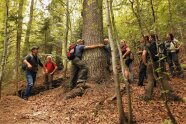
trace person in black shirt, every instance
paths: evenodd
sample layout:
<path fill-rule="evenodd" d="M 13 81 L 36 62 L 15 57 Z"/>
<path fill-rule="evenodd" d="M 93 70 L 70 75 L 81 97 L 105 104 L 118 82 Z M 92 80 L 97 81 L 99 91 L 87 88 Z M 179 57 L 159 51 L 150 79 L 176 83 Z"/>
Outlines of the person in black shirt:
<path fill-rule="evenodd" d="M 27 81 L 27 85 L 25 93 L 23 97 L 23 99 L 28 100 L 28 98 L 30 95 L 32 88 L 33 87 L 36 80 L 36 76 L 38 69 L 38 65 L 42 66 L 45 72 L 45 68 L 41 62 L 37 55 L 38 55 L 38 51 L 39 47 L 35 46 L 34 45 L 31 49 L 31 54 L 27 55 L 23 61 L 23 62 L 26 66 L 26 68 L 25 72 Z"/>

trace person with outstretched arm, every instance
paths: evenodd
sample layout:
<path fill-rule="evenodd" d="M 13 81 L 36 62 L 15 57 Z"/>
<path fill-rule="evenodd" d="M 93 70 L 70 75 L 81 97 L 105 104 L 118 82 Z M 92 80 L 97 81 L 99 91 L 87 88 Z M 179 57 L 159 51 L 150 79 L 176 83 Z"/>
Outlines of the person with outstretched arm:
<path fill-rule="evenodd" d="M 88 49 L 101 48 L 105 47 L 104 46 L 103 44 L 95 45 L 90 45 L 88 46 L 84 45 L 84 40 L 82 39 L 78 39 L 77 42 L 75 49 L 74 47 L 75 51 L 75 57 L 72 61 L 72 72 L 71 77 L 70 84 L 69 84 L 71 89 L 75 87 L 77 84 L 81 83 L 85 83 L 87 79 L 88 69 L 85 63 L 81 60 L 82 58 L 83 52 Z"/>
<path fill-rule="evenodd" d="M 23 63 L 24 63 L 26 67 L 25 71 L 27 83 L 26 90 L 24 94 L 23 99 L 28 100 L 29 95 L 30 97 L 31 91 L 34 85 L 36 80 L 36 75 L 38 70 L 38 66 L 39 64 L 42 68 L 43 66 L 43 70 L 45 73 L 45 68 L 41 62 L 38 56 L 39 48 L 40 47 L 34 46 L 31 49 L 31 54 L 27 55 L 23 61 Z"/>

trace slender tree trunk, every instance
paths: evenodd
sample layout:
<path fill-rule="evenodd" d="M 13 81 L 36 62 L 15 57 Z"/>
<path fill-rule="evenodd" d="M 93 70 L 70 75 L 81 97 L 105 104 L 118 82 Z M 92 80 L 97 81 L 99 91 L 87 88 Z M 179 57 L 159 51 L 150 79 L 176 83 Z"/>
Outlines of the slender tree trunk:
<path fill-rule="evenodd" d="M 169 16 L 169 21 L 168 19 L 169 22 L 168 23 L 170 31 L 171 32 L 173 32 L 173 26 L 172 19 L 172 15 L 171 4 L 171 0 L 168 0 L 168 4 Z"/>
<path fill-rule="evenodd" d="M 67 66 L 67 54 L 66 56 L 67 50 L 67 44 L 68 40 L 69 26 L 69 0 L 66 0 L 66 25 L 65 38 L 63 46 L 64 59 L 62 60 L 64 60 L 63 65 L 64 63 L 64 78 L 66 78 Z"/>
<path fill-rule="evenodd" d="M 30 13 L 29 17 L 29 21 L 27 27 L 25 39 L 24 48 L 24 53 L 22 54 L 26 54 L 28 51 L 30 47 L 30 41 L 29 43 L 30 35 L 32 27 L 33 14 L 34 10 L 34 0 L 31 0 Z"/>
<path fill-rule="evenodd" d="M 17 28 L 17 35 L 16 50 L 16 65 L 15 69 L 16 73 L 16 92 L 18 92 L 18 83 L 20 74 L 19 70 L 20 71 L 19 69 L 20 65 L 19 66 L 20 60 L 20 46 L 22 34 L 22 28 L 23 18 L 22 14 L 23 8 L 24 0 L 20 0 L 19 3 L 18 15 Z"/>
<path fill-rule="evenodd" d="M 85 45 L 88 45 L 99 44 L 103 42 L 103 24 L 102 5 L 102 0 L 84 0 L 83 5 L 83 14 L 82 12 L 83 20 L 83 26 L 82 37 L 85 41 Z M 89 79 L 94 81 L 96 82 L 100 82 L 106 79 L 107 79 L 108 72 L 106 66 L 107 66 L 106 61 L 106 54 L 104 50 L 99 48 L 95 48 L 97 49 L 86 50 L 84 53 L 84 57 L 83 60 L 84 60 L 89 70 Z"/>
<path fill-rule="evenodd" d="M 123 73 L 124 80 L 126 84 L 127 95 L 128 103 L 128 124 L 131 124 L 132 122 L 132 105 L 131 100 L 130 87 L 129 83 L 125 75 L 125 71 L 128 71 L 129 72 L 129 70 L 127 70 L 127 68 L 125 64 L 124 65 L 124 60 L 122 58 L 122 54 L 119 43 L 117 41 L 116 44 L 117 42 L 117 47 L 119 52 L 120 58 L 120 62 L 122 70 L 122 75 Z M 110 10 L 112 19 L 112 23 L 114 31 L 115 40 L 119 41 L 118 40 L 118 35 L 115 23 L 114 15 L 112 7 L 113 0 L 110 0 Z"/>
<path fill-rule="evenodd" d="M 160 60 L 159 61 L 159 65 L 160 71 L 158 71 L 159 79 L 160 83 L 161 81 L 161 86 L 163 91 L 164 99 L 165 108 L 167 109 L 167 113 L 171 120 L 173 124 L 177 124 L 177 122 L 170 110 L 169 106 L 168 105 L 168 95 L 172 95 L 170 93 L 172 90 L 168 82 L 167 76 L 166 73 L 166 69 L 165 60 L 163 60 L 161 59 L 165 56 L 164 55 L 160 55 L 159 50 L 160 49 L 157 49 Z M 151 63 L 149 63 L 147 69 L 148 67 L 147 73 L 149 74 L 148 77 L 148 83 L 147 88 L 145 92 L 145 95 L 149 98 L 151 99 L 153 91 L 154 84 L 153 80 L 153 76 L 155 73 L 155 69 L 153 68 L 152 61 L 152 56 L 151 59 Z M 153 0 L 150 0 L 151 7 L 153 20 L 153 24 L 154 26 L 156 22 L 156 18 L 154 9 L 153 4 Z M 156 44 L 158 48 L 158 39 L 156 36 Z M 157 29 L 155 25 L 155 34 L 157 33 Z"/>
<path fill-rule="evenodd" d="M 131 7 L 132 11 L 136 18 L 139 26 L 140 31 L 142 36 L 144 35 L 143 26 L 142 28 L 142 23 L 140 15 L 139 5 L 139 1 L 138 0 L 136 1 L 137 3 L 137 12 L 135 12 L 134 5 L 134 0 L 129 0 L 131 4 Z"/>
<path fill-rule="evenodd" d="M 119 113 L 119 124 L 123 124 L 127 121 L 126 120 L 123 107 L 122 103 L 122 99 L 120 89 L 120 85 L 118 73 L 116 67 L 116 49 L 115 44 L 112 37 L 112 33 L 111 22 L 110 15 L 109 4 L 108 0 L 104 0 L 106 1 L 106 5 L 107 11 L 106 9 L 107 24 L 108 30 L 109 40 L 111 47 L 112 61 L 113 73 L 114 77 L 114 81 L 116 85 L 117 102 L 118 111 Z"/>
<path fill-rule="evenodd" d="M 6 63 L 7 54 L 8 46 L 9 35 L 8 37 L 8 23 L 9 9 L 9 0 L 6 0 L 5 16 L 5 20 L 4 35 L 4 40 L 3 51 L 3 55 L 1 63 L 0 79 L 0 100 L 1 98 L 1 93 L 2 87 L 1 89 L 3 80 L 4 76 L 4 72 Z"/>

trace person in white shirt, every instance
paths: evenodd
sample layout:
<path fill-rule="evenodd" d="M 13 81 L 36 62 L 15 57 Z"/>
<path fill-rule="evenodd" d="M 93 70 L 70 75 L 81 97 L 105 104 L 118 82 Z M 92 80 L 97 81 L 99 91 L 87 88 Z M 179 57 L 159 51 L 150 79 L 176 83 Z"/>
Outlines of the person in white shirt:
<path fill-rule="evenodd" d="M 166 40 L 165 45 L 167 53 L 167 60 L 169 65 L 169 69 L 172 77 L 176 76 L 180 76 L 183 77 L 183 72 L 180 65 L 178 55 L 179 50 L 181 46 L 182 45 L 178 42 L 179 41 L 175 39 L 172 33 L 168 33 L 167 36 L 167 42 Z M 174 66 L 175 64 L 176 69 L 175 71 Z"/>

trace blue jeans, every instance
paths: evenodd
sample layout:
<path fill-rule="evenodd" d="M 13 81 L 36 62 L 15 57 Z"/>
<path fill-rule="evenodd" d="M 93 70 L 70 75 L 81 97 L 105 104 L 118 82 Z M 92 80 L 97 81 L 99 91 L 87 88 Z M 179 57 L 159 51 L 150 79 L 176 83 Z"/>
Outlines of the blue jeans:
<path fill-rule="evenodd" d="M 27 84 L 26 90 L 24 96 L 24 98 L 28 98 L 30 96 L 32 88 L 33 87 L 36 80 L 36 76 L 37 72 L 30 71 L 26 71 L 25 74 L 26 74 Z"/>

